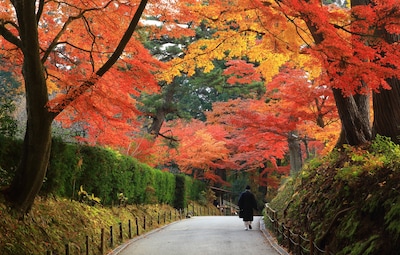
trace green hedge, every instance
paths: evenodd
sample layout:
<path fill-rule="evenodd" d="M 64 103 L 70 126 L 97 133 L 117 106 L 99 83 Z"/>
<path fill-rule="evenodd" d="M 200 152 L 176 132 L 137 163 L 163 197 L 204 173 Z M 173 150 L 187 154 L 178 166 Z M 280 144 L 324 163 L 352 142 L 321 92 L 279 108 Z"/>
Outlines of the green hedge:
<path fill-rule="evenodd" d="M 176 175 L 158 170 L 140 162 L 133 158 L 122 155 L 114 150 L 90 146 L 65 143 L 58 139 L 53 139 L 51 155 L 46 177 L 41 190 L 41 195 L 53 195 L 75 199 L 78 199 L 78 192 L 81 186 L 90 195 L 100 198 L 103 205 L 118 204 L 118 194 L 123 193 L 129 204 L 144 204 L 159 203 L 170 204 L 177 208 L 186 208 L 188 200 L 200 200 L 199 194 L 206 189 L 206 184 L 184 175 Z M 0 171 L 0 175 L 6 173 L 10 174 L 17 167 L 22 143 L 5 138 L 0 137 L 0 167 L 6 171 Z"/>

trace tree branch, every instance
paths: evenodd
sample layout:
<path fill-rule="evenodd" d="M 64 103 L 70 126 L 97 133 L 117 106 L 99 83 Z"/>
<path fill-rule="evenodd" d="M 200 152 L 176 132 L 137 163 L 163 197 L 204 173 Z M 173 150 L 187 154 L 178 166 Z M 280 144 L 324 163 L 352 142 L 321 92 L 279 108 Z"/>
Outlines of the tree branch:
<path fill-rule="evenodd" d="M 142 0 L 140 3 L 138 8 L 128 27 L 115 50 L 109 59 L 103 65 L 97 72 L 84 82 L 77 88 L 68 93 L 63 100 L 63 102 L 48 110 L 53 113 L 53 119 L 76 99 L 93 86 L 94 86 L 99 79 L 114 65 L 121 55 L 133 34 L 143 12 L 147 4 L 148 0 Z"/>
<path fill-rule="evenodd" d="M 110 5 L 110 3 L 114 1 L 113 0 L 109 0 L 104 6 L 96 8 L 93 8 L 82 10 L 75 16 L 70 16 L 64 24 L 60 31 L 57 34 L 53 39 L 53 40 L 45 52 L 41 60 L 43 64 L 47 59 L 51 53 L 58 44 L 58 41 L 67 29 L 70 24 L 74 21 L 78 19 L 83 18 L 85 13 L 92 11 L 96 11 L 101 10 L 105 8 Z M 73 7 L 76 8 L 78 7 Z"/>
<path fill-rule="evenodd" d="M 9 24 L 15 27 L 15 28 L 19 28 L 18 27 L 16 24 L 9 21 L 5 21 L 1 19 L 0 22 L 0 35 L 2 35 L 4 39 L 13 44 L 19 48 L 22 48 L 22 43 L 20 39 L 16 36 L 9 30 L 6 27 L 7 24 Z"/>
<path fill-rule="evenodd" d="M 36 16 L 36 22 L 38 25 L 41 16 L 43 12 L 44 6 L 44 2 L 45 4 L 44 0 L 40 0 L 39 3 L 39 4 Z"/>

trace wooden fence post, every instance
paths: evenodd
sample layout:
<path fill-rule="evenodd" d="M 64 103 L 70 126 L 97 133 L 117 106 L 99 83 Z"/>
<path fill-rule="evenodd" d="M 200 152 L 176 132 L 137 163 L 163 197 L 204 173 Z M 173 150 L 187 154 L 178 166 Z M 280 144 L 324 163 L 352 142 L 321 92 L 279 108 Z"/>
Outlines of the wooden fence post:
<path fill-rule="evenodd" d="M 128 223 L 128 227 L 129 239 L 132 239 L 132 230 L 131 225 L 131 221 L 129 218 Z"/>
<path fill-rule="evenodd" d="M 138 219 L 136 216 L 136 228 L 137 236 L 139 236 L 139 228 Z"/>
<path fill-rule="evenodd" d="M 143 221 L 143 229 L 146 230 L 146 217 L 144 214 Z"/>
<path fill-rule="evenodd" d="M 69 243 L 68 243 L 66 244 L 65 245 L 65 255 L 69 255 L 70 254 L 70 250 Z"/>
<path fill-rule="evenodd" d="M 298 254 L 302 254 L 302 239 L 300 234 L 298 234 L 297 242 L 298 244 L 297 252 Z"/>
<path fill-rule="evenodd" d="M 120 230 L 119 234 L 119 238 L 122 243 L 123 239 L 123 229 L 122 222 L 120 222 L 119 225 L 119 232 Z"/>
<path fill-rule="evenodd" d="M 110 226 L 110 241 L 109 239 L 110 243 L 110 247 L 113 247 L 114 243 L 113 236 L 113 226 Z"/>
<path fill-rule="evenodd" d="M 105 246 L 104 248 L 105 244 L 105 241 L 104 243 L 105 239 L 105 231 L 103 227 L 101 230 L 101 239 L 100 243 L 101 241 L 100 248 L 100 254 L 104 255 L 102 254 L 104 254 Z"/>
<path fill-rule="evenodd" d="M 89 237 L 90 236 L 86 235 L 86 239 L 85 243 L 86 249 L 86 255 L 89 255 Z"/>
<path fill-rule="evenodd" d="M 314 255 L 314 240 L 312 236 L 310 238 L 310 255 Z"/>

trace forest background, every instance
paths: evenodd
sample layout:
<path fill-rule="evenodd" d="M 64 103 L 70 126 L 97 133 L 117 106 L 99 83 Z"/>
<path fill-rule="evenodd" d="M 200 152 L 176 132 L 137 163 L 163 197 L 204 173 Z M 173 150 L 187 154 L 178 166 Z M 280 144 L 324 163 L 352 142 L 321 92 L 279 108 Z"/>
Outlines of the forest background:
<path fill-rule="evenodd" d="M 397 144 L 399 123 L 398 62 L 399 3 L 395 1 L 372 1 L 332 2 L 287 0 L 283 1 L 162 1 L 125 2 L 121 1 L 60 2 L 56 1 L 25 4 L 18 2 L 3 2 L 0 20 L 2 75 L 2 127 L 8 136 L 18 134 L 13 118 L 24 116 L 26 108 L 26 127 L 22 131 L 24 142 L 21 159 L 10 186 L 5 190 L 6 198 L 21 212 L 29 211 L 45 177 L 50 155 L 52 129 L 66 140 L 112 148 L 152 166 L 175 173 L 181 172 L 215 185 L 234 185 L 237 179 L 239 187 L 249 181 L 256 187 L 277 187 L 280 175 L 298 171 L 304 160 L 312 155 L 328 153 L 335 146 L 346 144 L 357 146 L 372 140 L 378 134 L 388 136 Z"/>

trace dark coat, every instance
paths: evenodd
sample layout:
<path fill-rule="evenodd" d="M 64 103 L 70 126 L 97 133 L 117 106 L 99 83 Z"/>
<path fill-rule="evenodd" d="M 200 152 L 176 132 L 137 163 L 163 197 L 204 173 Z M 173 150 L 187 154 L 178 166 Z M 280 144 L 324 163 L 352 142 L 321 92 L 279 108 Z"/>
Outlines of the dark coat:
<path fill-rule="evenodd" d="M 248 190 L 247 190 L 240 194 L 240 196 L 238 202 L 239 209 L 242 210 L 241 216 L 242 214 L 243 218 L 243 221 L 253 221 L 253 209 L 257 210 L 257 203 L 254 194 L 252 193 Z"/>

